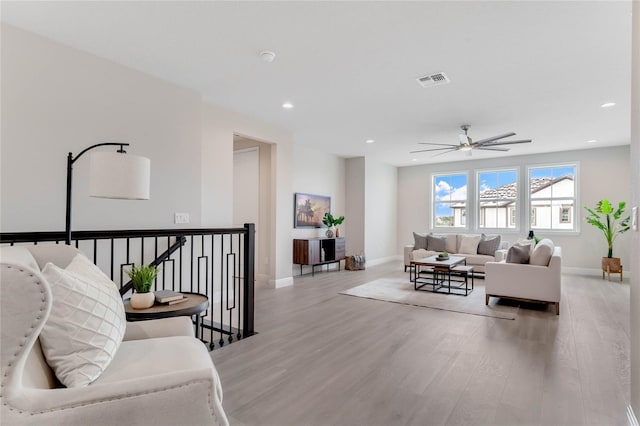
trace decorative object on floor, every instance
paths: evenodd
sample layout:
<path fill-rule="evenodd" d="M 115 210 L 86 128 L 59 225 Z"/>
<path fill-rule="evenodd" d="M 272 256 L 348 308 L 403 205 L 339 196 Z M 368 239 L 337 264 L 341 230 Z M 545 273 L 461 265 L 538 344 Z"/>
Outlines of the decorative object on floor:
<path fill-rule="evenodd" d="M 526 143 L 532 143 L 531 139 L 524 140 L 504 141 L 500 141 L 498 140 L 516 135 L 516 133 L 512 132 L 484 139 L 475 142 L 467 135 L 470 125 L 463 125 L 460 127 L 465 133 L 459 135 L 459 144 L 450 144 L 436 143 L 420 142 L 420 144 L 443 146 L 440 148 L 436 148 L 412 151 L 409 153 L 416 153 L 432 151 L 445 151 L 435 156 L 454 151 L 470 151 L 474 149 L 493 151 L 509 151 L 509 148 L 501 148 L 501 146 L 506 145 Z"/>
<path fill-rule="evenodd" d="M 85 153 L 95 148 L 103 146 L 119 146 L 118 152 L 97 152 L 92 154 L 90 162 L 90 197 L 145 200 L 149 198 L 150 176 L 150 162 L 148 158 L 126 154 L 124 147 L 131 145 L 127 143 L 99 143 L 82 150 L 75 158 L 70 151 L 67 157 L 66 202 L 65 241 L 68 246 L 71 242 L 71 212 L 73 164 Z"/>
<path fill-rule="evenodd" d="M 354 256 L 347 256 L 345 259 L 345 270 L 366 270 L 366 259 L 364 255 L 356 255 Z"/>
<path fill-rule="evenodd" d="M 143 265 L 138 267 L 134 265 L 130 271 L 127 271 L 128 276 L 131 278 L 135 292 L 131 295 L 131 306 L 135 309 L 145 309 L 153 306 L 155 300 L 155 296 L 151 289 L 152 285 L 158 274 L 158 270 L 152 266 Z"/>
<path fill-rule="evenodd" d="M 318 228 L 322 227 L 322 220 L 325 213 L 330 211 L 331 205 L 331 197 L 325 196 L 301 193 L 294 193 L 294 228 L 307 228 L 311 227 Z"/>
<path fill-rule="evenodd" d="M 584 207 L 588 214 L 585 219 L 589 223 L 602 231 L 607 242 L 608 248 L 608 252 L 607 257 L 603 257 L 601 263 L 603 278 L 604 280 L 606 273 L 610 281 L 610 273 L 619 273 L 621 282 L 623 279 L 623 267 L 620 262 L 620 258 L 613 257 L 613 244 L 617 237 L 630 229 L 630 215 L 623 219 L 621 219 L 626 206 L 626 201 L 620 201 L 616 210 L 610 201 L 605 198 L 598 202 L 594 210 L 584 205 Z"/>
<path fill-rule="evenodd" d="M 339 232 L 337 226 L 342 224 L 344 220 L 344 216 L 340 216 L 336 218 L 329 212 L 326 212 L 323 217 L 322 221 L 324 225 L 328 227 L 326 234 L 327 238 L 334 238 L 334 233 L 333 229 L 335 226 L 335 237 L 339 237 Z"/>
<path fill-rule="evenodd" d="M 476 285 L 475 291 L 470 293 L 467 297 L 451 297 L 441 294 L 429 292 L 416 292 L 412 283 L 407 281 L 406 275 L 395 277 L 381 278 L 341 292 L 340 294 L 381 301 L 453 312 L 511 320 L 516 319 L 519 308 L 517 304 L 499 301 L 488 306 L 482 303 L 485 295 L 483 284 Z"/>

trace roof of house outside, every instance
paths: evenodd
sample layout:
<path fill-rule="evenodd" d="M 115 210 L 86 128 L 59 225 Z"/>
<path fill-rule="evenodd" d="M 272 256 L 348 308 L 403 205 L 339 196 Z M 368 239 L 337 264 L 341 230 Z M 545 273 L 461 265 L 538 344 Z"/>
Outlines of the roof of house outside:
<path fill-rule="evenodd" d="M 513 182 L 499 187 L 485 190 L 479 193 L 480 200 L 500 200 L 493 203 L 489 201 L 483 201 L 483 207 L 506 206 L 513 203 L 517 197 L 517 183 Z M 530 186 L 532 194 L 566 179 L 573 180 L 573 176 L 566 175 L 555 179 L 550 177 L 536 178 L 532 179 Z M 465 207 L 465 203 L 457 203 L 451 206 L 453 208 L 461 208 Z"/>

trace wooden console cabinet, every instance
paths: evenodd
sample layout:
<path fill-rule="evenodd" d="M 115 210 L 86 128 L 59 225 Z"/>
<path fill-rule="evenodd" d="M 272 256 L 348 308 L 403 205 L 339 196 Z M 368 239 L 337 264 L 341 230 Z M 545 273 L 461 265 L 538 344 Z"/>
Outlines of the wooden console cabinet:
<path fill-rule="evenodd" d="M 312 266 L 312 277 L 316 268 L 314 267 L 334 263 L 338 263 L 338 269 L 340 269 L 340 261 L 345 258 L 345 242 L 344 238 L 312 238 L 308 239 L 293 239 L 293 264 L 300 264 L 301 272 L 304 265 Z"/>

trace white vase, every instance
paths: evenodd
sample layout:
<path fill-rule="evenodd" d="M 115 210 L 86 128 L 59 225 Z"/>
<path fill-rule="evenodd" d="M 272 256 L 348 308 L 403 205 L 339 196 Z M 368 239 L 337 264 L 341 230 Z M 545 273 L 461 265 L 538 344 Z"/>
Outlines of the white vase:
<path fill-rule="evenodd" d="M 133 293 L 130 300 L 131 307 L 134 309 L 145 309 L 153 306 L 155 300 L 155 296 L 153 292 L 149 292 L 145 293 Z"/>

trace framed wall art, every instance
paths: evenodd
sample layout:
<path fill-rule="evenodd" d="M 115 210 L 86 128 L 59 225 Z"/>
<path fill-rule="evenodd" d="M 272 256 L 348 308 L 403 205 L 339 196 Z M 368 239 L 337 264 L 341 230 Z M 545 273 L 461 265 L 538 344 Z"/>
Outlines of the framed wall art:
<path fill-rule="evenodd" d="M 294 198 L 294 227 L 297 228 L 313 227 L 318 228 L 323 226 L 322 220 L 325 213 L 330 212 L 331 204 L 331 197 L 325 196 L 301 193 L 295 193 Z"/>

